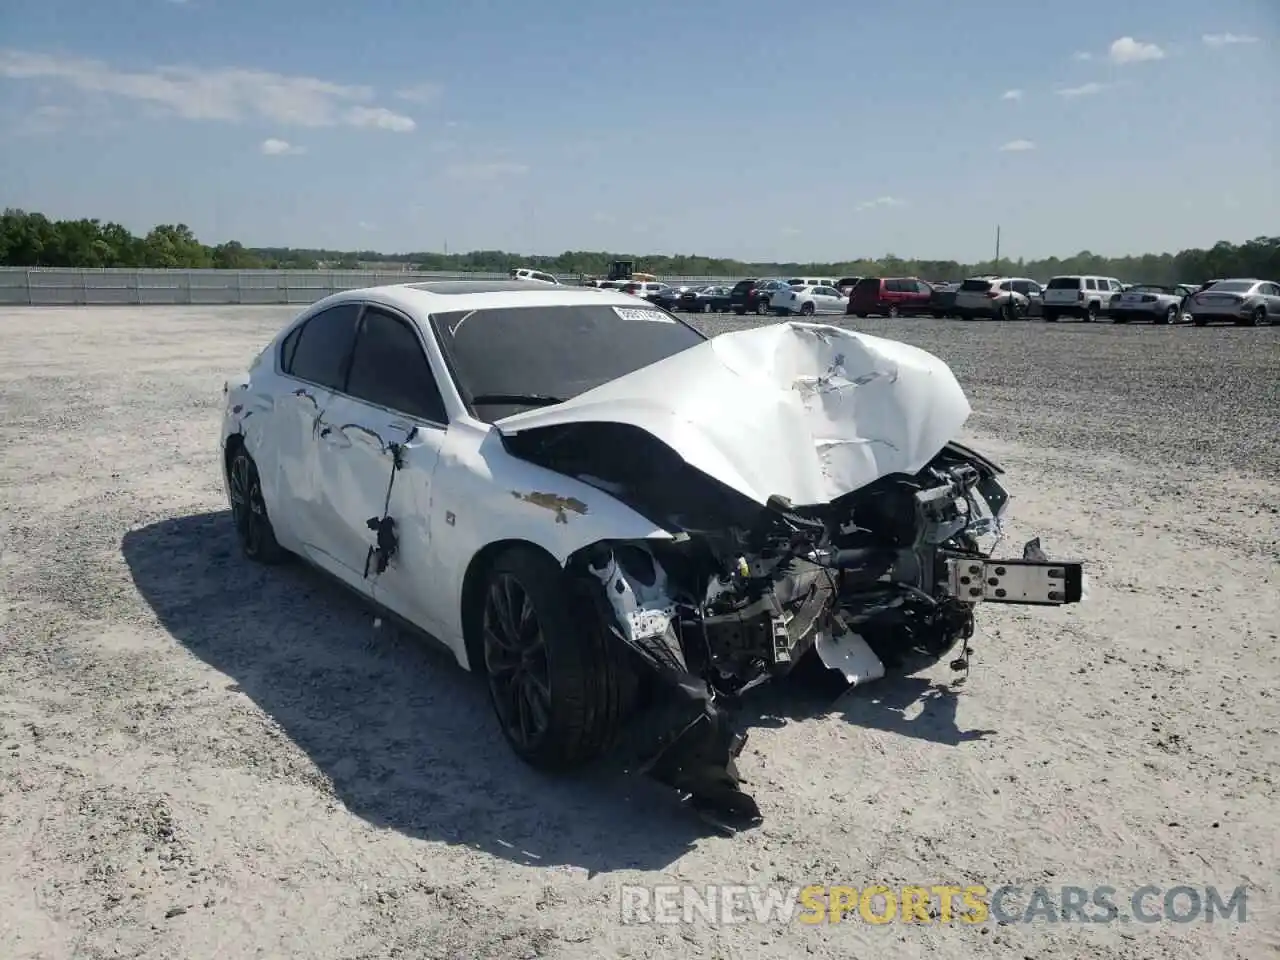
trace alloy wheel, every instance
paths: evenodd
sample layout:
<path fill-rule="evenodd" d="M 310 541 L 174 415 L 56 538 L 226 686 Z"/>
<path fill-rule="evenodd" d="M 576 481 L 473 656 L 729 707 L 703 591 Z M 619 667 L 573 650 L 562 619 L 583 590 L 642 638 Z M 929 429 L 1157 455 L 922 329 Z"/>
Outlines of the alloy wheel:
<path fill-rule="evenodd" d="M 529 595 L 515 576 L 504 573 L 495 577 L 490 584 L 484 605 L 483 624 L 484 657 L 490 688 L 497 713 L 507 735 L 523 750 L 534 749 L 550 726 L 551 690 L 545 640 L 540 622 Z"/>

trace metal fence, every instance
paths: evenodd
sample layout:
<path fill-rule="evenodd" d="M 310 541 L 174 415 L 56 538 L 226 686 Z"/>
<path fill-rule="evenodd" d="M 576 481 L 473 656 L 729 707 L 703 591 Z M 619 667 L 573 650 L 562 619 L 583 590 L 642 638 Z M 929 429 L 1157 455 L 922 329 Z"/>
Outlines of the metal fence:
<path fill-rule="evenodd" d="M 340 270 L 180 270 L 150 269 L 0 268 L 0 306 L 65 305 L 258 305 L 309 304 L 338 291 L 371 286 L 438 280 L 482 280 L 507 279 L 507 273 L 456 272 L 383 272 Z M 663 277 L 667 283 L 699 283 L 732 282 L 729 278 L 703 277 Z M 564 283 L 577 284 L 577 275 L 558 278 Z"/>

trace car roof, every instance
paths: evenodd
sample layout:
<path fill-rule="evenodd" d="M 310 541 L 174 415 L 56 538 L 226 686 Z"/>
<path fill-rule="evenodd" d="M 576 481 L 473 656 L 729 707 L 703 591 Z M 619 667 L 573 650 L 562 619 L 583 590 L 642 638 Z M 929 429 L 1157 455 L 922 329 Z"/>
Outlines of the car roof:
<path fill-rule="evenodd" d="M 353 300 L 376 302 L 399 309 L 416 317 L 424 317 L 433 313 L 472 309 L 495 309 L 525 306 L 569 306 L 583 304 L 611 304 L 619 306 L 647 306 L 631 295 L 605 288 L 552 285 L 536 281 L 510 280 L 480 280 L 476 281 L 437 281 L 373 286 L 337 292 L 316 303 L 314 307 L 319 308 Z"/>

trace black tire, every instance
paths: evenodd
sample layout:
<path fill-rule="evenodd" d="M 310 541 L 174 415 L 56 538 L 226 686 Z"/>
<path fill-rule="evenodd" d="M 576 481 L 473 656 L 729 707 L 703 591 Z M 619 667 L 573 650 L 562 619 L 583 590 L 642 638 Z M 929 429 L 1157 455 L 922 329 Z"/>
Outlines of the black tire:
<path fill-rule="evenodd" d="M 227 464 L 229 494 L 232 517 L 241 551 L 251 561 L 274 566 L 288 559 L 288 552 L 278 545 L 262 493 L 260 479 L 255 462 L 241 443 L 237 443 Z"/>
<path fill-rule="evenodd" d="M 636 679 L 626 660 L 626 646 L 606 633 L 598 616 L 583 616 L 584 606 L 594 614 L 590 601 L 578 597 L 562 569 L 550 557 L 531 547 L 514 547 L 501 554 L 491 566 L 480 599 L 478 619 L 484 670 L 492 704 L 503 734 L 513 751 L 529 765 L 544 771 L 566 770 L 590 762 L 612 745 L 631 704 Z M 521 725 L 520 699 L 525 699 L 525 719 L 536 720 L 535 699 L 545 707 L 540 723 Z M 509 668 L 513 648 L 524 642 L 519 666 Z M 513 636 L 509 627 L 520 622 L 526 627 L 519 637 Z M 499 608 L 505 596 L 511 616 L 504 619 Z M 534 643 L 533 630 L 542 643 Z M 494 629 L 505 622 L 507 629 Z"/>
<path fill-rule="evenodd" d="M 1253 312 L 1250 323 L 1251 326 L 1263 326 L 1268 324 L 1268 320 L 1266 307 L 1259 305 Z"/>
<path fill-rule="evenodd" d="M 1170 305 L 1165 312 L 1165 313 L 1155 318 L 1154 323 L 1162 325 L 1170 325 L 1176 323 L 1181 309 L 1176 305 Z"/>
<path fill-rule="evenodd" d="M 800 313 L 803 316 L 812 317 L 815 313 L 815 306 L 811 303 L 806 303 L 801 306 Z"/>
<path fill-rule="evenodd" d="M 1043 318 L 1045 322 L 1054 323 L 1058 322 L 1059 316 L 1056 311 L 1045 309 L 1043 313 Z"/>
<path fill-rule="evenodd" d="M 866 319 L 868 316 L 868 314 L 864 312 L 856 312 L 856 317 L 860 319 Z"/>
<path fill-rule="evenodd" d="M 756 315 L 763 316 L 769 312 L 769 306 L 763 298 L 757 299 L 756 310 Z"/>
<path fill-rule="evenodd" d="M 889 319 L 898 319 L 901 315 L 899 307 L 896 305 L 892 305 L 888 308 L 887 315 Z"/>
<path fill-rule="evenodd" d="M 1085 322 L 1095 322 L 1099 315 L 1099 305 L 1095 302 L 1090 302 L 1087 306 L 1084 318 L 1083 318 Z"/>

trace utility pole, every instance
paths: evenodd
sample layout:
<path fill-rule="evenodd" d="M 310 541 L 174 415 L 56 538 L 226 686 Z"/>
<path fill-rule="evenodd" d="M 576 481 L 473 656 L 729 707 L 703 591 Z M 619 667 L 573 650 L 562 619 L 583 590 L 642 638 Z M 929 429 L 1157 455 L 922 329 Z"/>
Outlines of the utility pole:
<path fill-rule="evenodd" d="M 1000 249 L 1001 229 L 1000 225 L 997 225 L 995 248 L 995 259 L 993 272 L 998 275 L 1000 272 Z"/>

